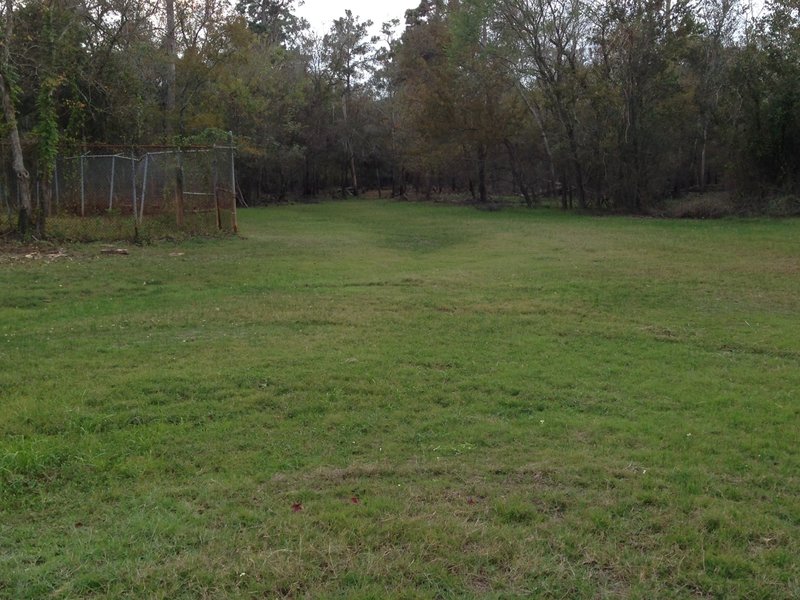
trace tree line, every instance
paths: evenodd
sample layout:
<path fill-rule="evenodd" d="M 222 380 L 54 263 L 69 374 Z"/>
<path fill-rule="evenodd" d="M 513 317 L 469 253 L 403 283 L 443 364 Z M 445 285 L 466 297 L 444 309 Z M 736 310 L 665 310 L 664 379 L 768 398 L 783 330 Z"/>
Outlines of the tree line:
<path fill-rule="evenodd" d="M 239 154 L 239 182 L 243 197 L 254 203 L 304 196 L 357 195 L 370 188 L 392 196 L 458 194 L 484 204 L 496 196 L 514 194 L 533 207 L 544 198 L 559 197 L 564 207 L 641 212 L 692 191 L 727 190 L 743 208 L 758 210 L 775 197 L 800 194 L 800 1 L 771 0 L 751 6 L 743 0 L 425 0 L 373 37 L 371 24 L 348 11 L 319 36 L 296 13 L 296 0 L 64 0 L 4 0 L 0 74 L 5 162 L 20 186 L 21 219 L 36 222 L 36 208 L 30 200 L 30 177 L 35 172 L 46 200 L 58 151 L 97 142 L 122 145 L 211 143 L 234 131 Z"/>

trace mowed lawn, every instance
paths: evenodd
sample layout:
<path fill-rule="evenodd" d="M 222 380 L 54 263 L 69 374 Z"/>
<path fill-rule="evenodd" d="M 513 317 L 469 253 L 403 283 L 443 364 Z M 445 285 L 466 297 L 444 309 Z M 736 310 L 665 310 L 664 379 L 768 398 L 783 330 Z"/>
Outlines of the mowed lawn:
<path fill-rule="evenodd" d="M 800 220 L 669 221 L 565 215 L 555 210 L 482 212 L 467 208 L 367 201 L 245 210 L 240 216 L 243 238 L 131 247 L 129 256 L 104 255 L 99 245 L 68 246 L 65 259 L 0 257 L 0 597 L 6 598 L 463 598 L 687 598 L 692 597 L 797 598 L 800 588 Z"/>

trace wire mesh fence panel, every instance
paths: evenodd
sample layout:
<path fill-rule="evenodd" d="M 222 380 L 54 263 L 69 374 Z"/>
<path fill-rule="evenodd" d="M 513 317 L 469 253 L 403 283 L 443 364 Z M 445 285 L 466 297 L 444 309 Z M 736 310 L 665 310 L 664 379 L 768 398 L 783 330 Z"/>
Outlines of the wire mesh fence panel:
<path fill-rule="evenodd" d="M 203 228 L 211 227 L 220 229 L 222 225 L 218 213 L 216 186 L 215 182 L 218 178 L 216 156 L 218 151 L 208 152 L 193 151 L 184 154 L 181 167 L 184 217 L 187 225 Z"/>
<path fill-rule="evenodd" d="M 175 209 L 173 205 L 177 188 L 176 182 L 177 178 L 177 154 L 172 152 L 157 152 L 144 155 L 141 171 L 142 177 L 141 192 L 139 202 L 139 221 L 143 220 L 145 215 L 158 215 L 168 213 L 174 213 Z"/>
<path fill-rule="evenodd" d="M 17 225 L 19 209 L 19 192 L 13 170 L 11 168 L 11 163 L 10 156 L 4 152 L 3 157 L 3 167 L 0 173 L 0 236 L 4 236 L 14 231 Z"/>
<path fill-rule="evenodd" d="M 139 201 L 139 223 L 145 228 L 150 217 L 157 215 L 164 219 L 172 215 L 176 227 L 184 231 L 199 233 L 216 230 L 228 231 L 232 230 L 229 200 L 231 186 L 220 183 L 229 181 L 222 178 L 221 167 L 228 164 L 224 159 L 230 155 L 231 150 L 226 148 L 217 148 L 209 150 L 167 151 L 150 153 L 145 156 L 139 168 L 142 182 L 142 191 Z"/>
<path fill-rule="evenodd" d="M 2 234 L 13 229 L 13 223 L 16 210 L 16 203 L 11 202 L 10 193 L 10 188 L 5 178 L 0 183 L 0 234 Z"/>
<path fill-rule="evenodd" d="M 186 149 L 172 148 L 136 154 L 118 152 L 58 157 L 49 187 L 51 193 L 46 200 L 41 197 L 39 180 L 35 178 L 36 192 L 36 211 L 46 223 L 46 232 L 50 237 L 75 240 L 98 240 L 174 238 L 236 231 L 235 182 L 232 146 Z M 16 186 L 6 173 L 0 184 L 0 233 L 12 230 L 20 202 L 14 197 Z"/>
<path fill-rule="evenodd" d="M 14 231 L 14 218 L 5 209 L 0 212 L 0 239 L 10 234 Z"/>

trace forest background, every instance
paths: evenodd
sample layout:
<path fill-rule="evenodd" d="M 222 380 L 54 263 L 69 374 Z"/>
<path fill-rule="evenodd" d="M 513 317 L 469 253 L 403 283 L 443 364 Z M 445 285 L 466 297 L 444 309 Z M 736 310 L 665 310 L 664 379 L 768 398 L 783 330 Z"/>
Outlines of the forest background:
<path fill-rule="evenodd" d="M 36 173 L 46 204 L 56 155 L 98 142 L 123 146 L 212 144 L 235 132 L 241 195 L 250 204 L 305 198 L 358 195 L 369 189 L 399 197 L 453 197 L 486 204 L 513 195 L 531 207 L 556 197 L 564 207 L 634 213 L 664 210 L 671 200 L 702 195 L 700 212 L 717 210 L 705 200 L 724 194 L 726 206 L 740 213 L 800 211 L 800 1 L 770 0 L 756 9 L 742 0 L 426 0 L 372 37 L 373 25 L 347 10 L 323 36 L 314 33 L 289 0 L 4 0 L 0 85 L 3 104 L 4 162 L 20 188 L 22 217 L 35 222 L 37 209 L 30 199 L 30 173 Z"/>

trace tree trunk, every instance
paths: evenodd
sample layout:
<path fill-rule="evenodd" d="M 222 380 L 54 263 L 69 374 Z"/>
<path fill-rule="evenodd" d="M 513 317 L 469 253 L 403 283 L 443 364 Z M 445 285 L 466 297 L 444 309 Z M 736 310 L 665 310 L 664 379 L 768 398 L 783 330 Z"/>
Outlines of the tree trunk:
<path fill-rule="evenodd" d="M 432 183 L 432 175 L 429 169 L 425 174 L 425 201 L 431 201 Z"/>
<path fill-rule="evenodd" d="M 4 117 L 9 131 L 8 135 L 12 154 L 12 167 L 17 179 L 20 195 L 20 223 L 23 230 L 19 231 L 23 235 L 27 233 L 27 224 L 33 216 L 33 210 L 30 183 L 30 175 L 24 164 L 24 159 L 16 117 L 16 113 L 7 83 L 5 72 L 0 77 L 0 94 L 2 98 Z"/>
<path fill-rule="evenodd" d="M 354 196 L 358 196 L 359 192 L 358 184 L 355 161 L 354 153 L 351 142 L 348 140 L 347 144 L 349 153 L 349 162 L 352 185 L 353 193 Z"/>
<path fill-rule="evenodd" d="M 165 118 L 165 133 L 168 138 L 172 136 L 173 132 L 173 125 L 176 103 L 176 32 L 174 0 L 165 0 L 166 24 L 166 29 L 164 41 L 164 46 L 168 62 L 167 66 L 166 87 Z"/>
<path fill-rule="evenodd" d="M 358 185 L 354 153 L 350 136 L 348 116 L 348 107 L 347 105 L 349 93 L 349 83 L 348 81 L 347 90 L 342 98 L 342 111 L 345 128 L 345 146 L 348 157 L 348 166 L 352 183 L 353 195 L 358 197 Z"/>
<path fill-rule="evenodd" d="M 2 58 L 2 65 L 0 65 L 0 93 L 12 156 L 12 168 L 17 178 L 20 202 L 19 211 L 19 233 L 24 236 L 28 234 L 30 221 L 33 217 L 33 209 L 30 184 L 30 175 L 24 164 L 24 159 L 13 100 L 11 93 L 11 87 L 8 76 L 8 72 L 10 61 L 10 50 L 9 45 L 13 37 L 13 0 L 5 0 L 6 21 L 5 26 L 5 37 Z"/>
<path fill-rule="evenodd" d="M 703 127 L 702 144 L 701 150 L 699 178 L 699 187 L 701 192 L 705 191 L 707 179 L 706 171 L 707 149 L 708 129 L 708 125 L 706 122 Z"/>
<path fill-rule="evenodd" d="M 307 197 L 311 195 L 310 193 L 311 189 L 310 176 L 310 170 L 308 153 L 306 152 L 304 156 L 304 162 L 303 185 L 303 195 Z"/>
<path fill-rule="evenodd" d="M 485 145 L 481 143 L 478 147 L 478 198 L 480 203 L 488 203 L 488 198 L 486 180 L 486 171 L 487 149 Z"/>
<path fill-rule="evenodd" d="M 397 190 L 393 189 L 393 196 L 396 197 L 402 197 L 406 195 L 407 175 L 405 167 L 401 166 L 400 170 L 400 174 L 399 178 L 396 183 L 397 185 L 396 189 Z M 393 187 L 394 189 L 395 182 L 393 179 Z"/>
<path fill-rule="evenodd" d="M 554 187 L 557 179 L 554 161 L 549 141 L 539 107 L 535 102 L 531 102 L 525 94 L 519 83 L 517 83 L 516 87 L 519 94 L 526 106 L 528 110 L 534 118 L 540 130 L 544 148 L 548 159 L 551 180 L 547 189 L 554 191 Z"/>
<path fill-rule="evenodd" d="M 571 157 L 573 164 L 576 180 L 579 208 L 584 209 L 587 207 L 582 164 L 580 160 L 577 141 L 575 131 L 571 122 L 568 122 L 567 131 Z"/>
<path fill-rule="evenodd" d="M 41 239 L 46 237 L 46 222 L 47 218 L 51 213 L 53 190 L 53 175 L 52 173 L 44 175 L 41 179 L 41 186 L 42 196 L 36 221 L 37 233 Z"/>
<path fill-rule="evenodd" d="M 509 162 L 511 169 L 513 179 L 523 197 L 528 208 L 532 208 L 535 204 L 534 199 L 525 181 L 516 157 L 516 152 L 514 147 L 510 140 L 506 139 L 504 141 L 509 157 Z"/>

